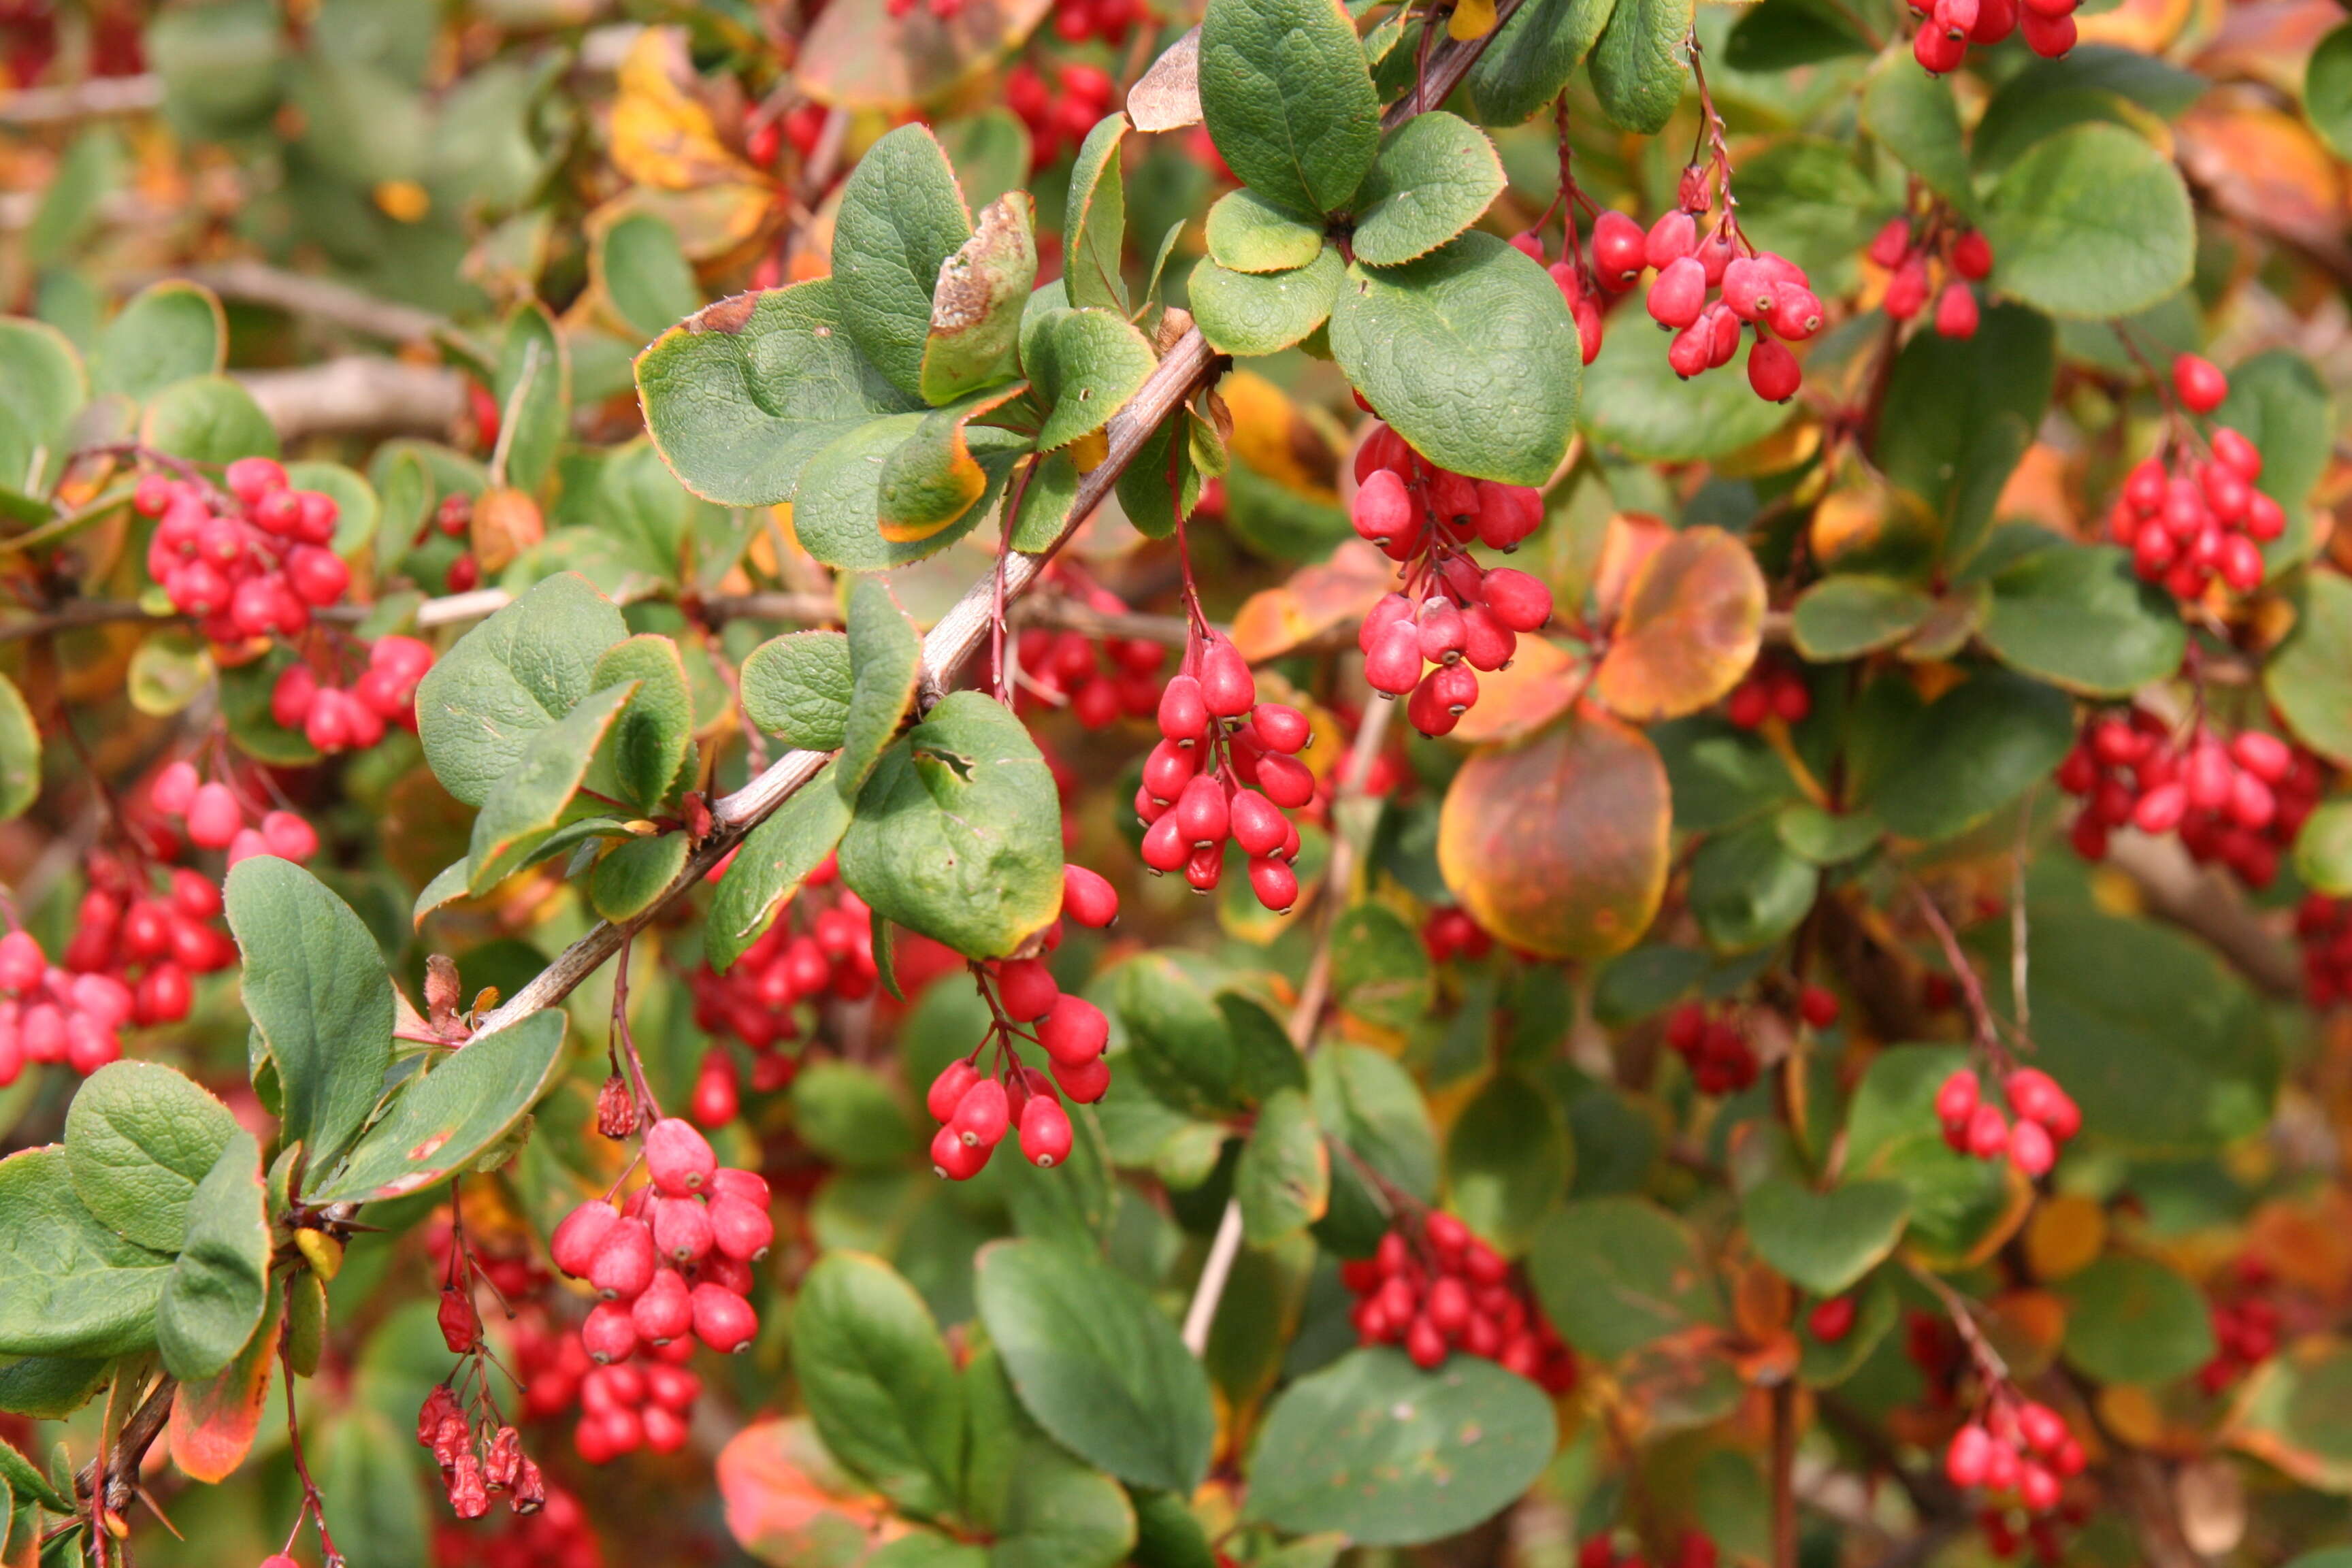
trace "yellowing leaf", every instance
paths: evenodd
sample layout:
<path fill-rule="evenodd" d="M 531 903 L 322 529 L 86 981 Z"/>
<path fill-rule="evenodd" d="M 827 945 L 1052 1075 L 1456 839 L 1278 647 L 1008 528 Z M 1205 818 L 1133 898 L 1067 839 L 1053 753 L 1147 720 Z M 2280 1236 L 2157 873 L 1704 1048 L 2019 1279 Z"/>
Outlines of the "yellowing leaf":
<path fill-rule="evenodd" d="M 611 113 L 610 142 L 614 164 L 631 181 L 662 189 L 686 191 L 722 182 L 759 183 L 763 177 L 724 145 L 709 110 L 687 89 L 695 78 L 680 30 L 649 26 L 636 38 L 618 73 L 619 92 Z"/>
<path fill-rule="evenodd" d="M 2088 1265 L 2104 1248 L 2107 1229 L 2104 1210 L 2094 1201 L 2078 1195 L 2063 1194 L 2052 1197 L 2040 1205 L 2031 1219 L 2023 1237 L 2027 1258 L 2036 1278 L 2045 1280 L 2061 1279 Z"/>
<path fill-rule="evenodd" d="M 1458 42 L 1465 42 L 1485 37 L 1495 26 L 1496 15 L 1496 0 L 1459 0 L 1448 21 L 1447 27 L 1448 37 Z"/>
<path fill-rule="evenodd" d="M 200 1384 L 181 1384 L 174 1394 L 168 1423 L 168 1439 L 173 1460 L 185 1475 L 202 1482 L 218 1483 L 237 1468 L 252 1447 L 261 1420 L 278 1342 L 284 1300 L 282 1292 L 272 1290 L 260 1325 L 238 1357 L 215 1377 Z"/>
<path fill-rule="evenodd" d="M 1236 647 L 1249 663 L 1261 663 L 1360 619 L 1382 595 L 1396 586 L 1396 567 L 1370 544 L 1353 538 L 1343 542 L 1325 563 L 1300 569 L 1280 586 L 1257 593 L 1245 601 L 1235 616 L 1229 634 Z"/>
<path fill-rule="evenodd" d="M 853 1568 L 908 1529 L 881 1497 L 865 1489 L 829 1457 L 805 1417 L 761 1422 L 743 1429 L 727 1443 L 716 1461 L 716 1478 L 730 1532 L 747 1552 L 771 1564 L 819 1564 L 824 1568 Z"/>
<path fill-rule="evenodd" d="M 1337 481 L 1340 454 L 1339 446 L 1272 381 L 1247 370 L 1229 374 L 1218 390 L 1232 416 L 1232 456 L 1257 472 L 1309 499 L 1337 505 Z"/>
<path fill-rule="evenodd" d="M 1647 721 L 1687 715 L 1727 694 L 1753 663 L 1759 646 L 1767 585 L 1746 544 L 1717 528 L 1702 526 L 1675 532 L 1632 572 L 1610 646 L 1595 675 L 1595 694 L 1614 711 L 1629 719 Z"/>
<path fill-rule="evenodd" d="M 1461 719 L 1453 733 L 1455 739 L 1474 744 L 1513 740 L 1534 732 L 1569 710 L 1588 681 L 1582 663 L 1558 645 L 1543 637 L 1531 636 L 1519 638 L 1512 664 L 1504 670 L 1479 674 L 1479 700 Z"/>

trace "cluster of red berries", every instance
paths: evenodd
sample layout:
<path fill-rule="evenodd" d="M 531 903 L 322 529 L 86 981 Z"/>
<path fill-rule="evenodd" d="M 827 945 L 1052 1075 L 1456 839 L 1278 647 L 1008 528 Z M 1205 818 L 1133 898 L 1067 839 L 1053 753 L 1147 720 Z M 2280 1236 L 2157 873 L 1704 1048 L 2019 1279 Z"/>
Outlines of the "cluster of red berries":
<path fill-rule="evenodd" d="M 247 805 L 231 784 L 221 780 L 205 781 L 194 763 L 183 758 L 162 768 L 150 786 L 149 799 L 156 813 L 183 824 L 187 842 L 198 848 L 226 851 L 229 866 L 257 855 L 274 856 L 299 863 L 309 860 L 320 848 L 316 830 L 299 814 L 286 809 L 266 809 L 254 814 L 249 823 Z"/>
<path fill-rule="evenodd" d="M 157 521 L 148 550 L 148 570 L 178 611 L 196 619 L 205 635 L 215 644 L 231 646 L 273 634 L 291 638 L 310 626 L 312 610 L 337 604 L 350 584 L 350 569 L 331 547 L 340 513 L 336 500 L 322 492 L 293 489 L 283 467 L 272 459 L 248 457 L 226 465 L 225 491 L 198 478 L 142 475 L 133 493 L 133 509 Z"/>
<path fill-rule="evenodd" d="M 600 1299 L 583 1324 L 579 1335 L 591 1361 L 602 1367 L 627 1362 L 644 1346 L 672 1365 L 691 1356 L 694 1340 L 723 1354 L 747 1349 L 759 1325 L 747 1297 L 754 1282 L 751 1265 L 765 1256 L 774 1237 L 766 1182 L 753 1172 L 720 1167 L 702 1133 L 682 1118 L 655 1121 L 645 1133 L 643 1154 L 651 1180 L 633 1192 L 618 1212 L 606 1199 L 589 1200 L 566 1215 L 551 1238 L 551 1257 L 564 1274 L 587 1280 Z M 582 1452 L 604 1451 L 603 1436 L 591 1437 L 583 1423 Z"/>
<path fill-rule="evenodd" d="M 2063 1417 L 2048 1406 L 2021 1397 L 2005 1384 L 1997 1386 L 1984 1415 L 1961 1426 L 1948 1445 L 1945 1456 L 1946 1477 L 1958 1489 L 2014 1495 L 2018 1504 L 2031 1514 L 2048 1513 L 2058 1506 L 2063 1479 L 2078 1475 L 2085 1467 L 2086 1454 Z"/>
<path fill-rule="evenodd" d="M 445 496 L 410 541 L 411 550 L 421 548 L 436 533 L 451 539 L 465 538 L 471 531 L 473 498 L 461 492 Z M 453 594 L 469 592 L 480 584 L 479 561 L 469 550 L 460 553 L 444 572 L 443 591 Z M 480 389 L 476 416 L 478 437 L 484 446 L 495 446 L 498 430 L 498 408 L 486 389 Z M 478 389 L 478 384 L 469 384 L 469 390 Z"/>
<path fill-rule="evenodd" d="M 2225 742 L 2200 725 L 2181 741 L 2161 717 L 2136 706 L 2126 713 L 2092 717 L 2055 774 L 2062 788 L 2084 802 L 2070 830 L 2074 847 L 2087 859 L 2104 858 L 2111 831 L 2127 825 L 2149 835 L 2174 833 L 2192 858 L 2200 863 L 2221 862 L 2252 888 L 2267 887 L 2325 786 L 2325 773 L 2315 756 L 2264 731 L 2242 731 Z"/>
<path fill-rule="evenodd" d="M 1030 131 L 1032 172 L 1050 166 L 1067 150 L 1074 151 L 1111 107 L 1116 92 L 1113 78 L 1099 67 L 1059 61 L 1053 68 L 1055 79 L 1051 85 L 1035 66 L 1024 61 L 1007 72 L 1003 89 L 1004 102 Z"/>
<path fill-rule="evenodd" d="M 419 1411 L 416 1441 L 434 1455 L 453 1510 L 460 1519 L 478 1519 L 488 1511 L 492 1493 L 506 1492 L 515 1514 L 535 1513 L 546 1500 L 545 1484 L 538 1465 L 522 1452 L 520 1431 L 510 1425 L 477 1426 L 449 1385 L 440 1383 L 431 1390 Z"/>
<path fill-rule="evenodd" d="M 1513 662 L 1519 635 L 1539 630 L 1552 617 L 1552 595 L 1540 580 L 1514 569 L 1484 567 L 1465 548 L 1474 541 L 1509 552 L 1542 523 L 1544 510 L 1540 493 L 1532 488 L 1469 479 L 1429 463 L 1384 424 L 1368 437 L 1355 458 L 1359 486 L 1349 510 L 1354 531 L 1401 564 L 1403 590 L 1387 594 L 1366 614 L 1358 632 L 1368 683 L 1385 698 L 1407 697 L 1406 718 L 1422 734 L 1448 734 L 1479 698 L 1478 671 L 1497 672 Z"/>
<path fill-rule="evenodd" d="M 1769 718 L 1777 717 L 1789 724 L 1801 723 L 1810 716 L 1811 702 L 1809 688 L 1800 668 L 1777 660 L 1759 659 L 1726 699 L 1726 718 L 1738 728 L 1751 731 L 1761 727 Z"/>
<path fill-rule="evenodd" d="M 1542 240 L 1533 228 L 1513 237 L 1510 243 L 1547 270 L 1568 304 L 1579 332 L 1580 363 L 1591 365 L 1599 353 L 1604 331 L 1603 310 L 1604 294 L 1577 244 L 1572 200 L 1570 204 L 1562 258 L 1548 262 Z"/>
<path fill-rule="evenodd" d="M 1678 1006 L 1668 1016 L 1663 1035 L 1667 1047 L 1684 1058 L 1699 1092 L 1717 1097 L 1740 1092 L 1751 1086 L 1759 1076 L 1759 1062 L 1750 1042 L 1729 1016 L 1711 1016 L 1706 1005 L 1694 1001 Z"/>
<path fill-rule="evenodd" d="M 508 1362 L 520 1391 L 522 1418 L 532 1421 L 550 1421 L 569 1413 L 580 1401 L 583 1381 L 595 1365 L 574 1331 L 552 1318 L 544 1306 L 537 1302 L 516 1302 L 509 1297 L 511 1315 L 506 1324 Z"/>
<path fill-rule="evenodd" d="M 1457 906 L 1445 906 L 1433 910 L 1423 923 L 1420 933 L 1424 949 L 1433 963 L 1444 963 L 1457 958 L 1473 961 L 1485 957 L 1493 949 L 1493 937 L 1465 910 Z"/>
<path fill-rule="evenodd" d="M 1251 889 L 1265 908 L 1280 912 L 1291 909 L 1299 891 L 1292 863 L 1302 841 L 1286 810 L 1307 806 L 1317 795 L 1317 779 L 1295 754 L 1312 742 L 1311 725 L 1302 711 L 1283 703 L 1258 701 L 1255 679 L 1234 646 L 1221 634 L 1208 630 L 1196 616 L 1181 668 L 1163 689 L 1156 716 L 1161 738 L 1147 756 L 1134 805 L 1145 827 L 1140 858 L 1155 876 L 1181 871 L 1195 892 L 1209 893 L 1221 882 L 1228 837 L 1245 853 Z"/>
<path fill-rule="evenodd" d="M 2217 426 L 2201 444 L 2185 423 L 2175 423 L 2162 449 L 2132 468 L 2106 520 L 2111 539 L 2131 551 L 2137 574 L 2187 602 L 2202 597 L 2216 577 L 2232 593 L 2248 594 L 2260 586 L 2266 573 L 2261 547 L 2284 534 L 2287 518 L 2279 503 L 2256 487 L 2264 461 L 2253 442 L 2233 428 Z M 2175 363 L 2172 380 L 2180 403 L 2200 415 L 2209 413 L 2227 395 L 2227 379 L 2207 361 L 2184 354 Z"/>
<path fill-rule="evenodd" d="M 578 1500 L 562 1488 L 550 1486 L 537 1512 L 502 1521 L 493 1533 L 484 1534 L 479 1529 L 446 1521 L 436 1527 L 433 1542 L 434 1568 L 604 1568 L 604 1559 L 600 1542 Z"/>
<path fill-rule="evenodd" d="M 2307 1000 L 2315 1009 L 2324 1009 L 2352 998 L 2352 901 L 2315 892 L 2305 895 L 2297 907 L 2294 927 L 2299 943 Z"/>
<path fill-rule="evenodd" d="M 1151 11 L 1139 0 L 1055 0 L 1053 26 L 1057 37 L 1075 46 L 1097 37 L 1114 48 L 1122 46 L 1138 22 L 1151 19 Z"/>
<path fill-rule="evenodd" d="M 2281 1314 L 2275 1303 L 2261 1292 L 2272 1284 L 2271 1271 L 2257 1257 L 2241 1257 L 2234 1270 L 2234 1286 L 2243 1293 L 2232 1300 L 2213 1302 L 2210 1318 L 2217 1346 L 2216 1353 L 2197 1373 L 2198 1385 L 2209 1395 L 2220 1394 L 2276 1352 L 2280 1343 Z"/>
<path fill-rule="evenodd" d="M 1418 1237 L 1401 1227 L 1385 1233 L 1372 1257 L 1342 1263 L 1341 1280 L 1357 1299 L 1350 1318 L 1362 1345 L 1397 1344 L 1423 1370 L 1438 1367 L 1454 1350 L 1495 1363 L 1558 1395 L 1572 1390 L 1578 1374 L 1573 1356 L 1541 1310 L 1512 1279 L 1508 1264 L 1455 1216 L 1433 1210 L 1422 1224 Z"/>
<path fill-rule="evenodd" d="M 1060 1095 L 1085 1105 L 1099 1101 L 1108 1089 L 1111 1072 L 1102 1058 L 1108 1039 L 1108 1021 L 1098 1006 L 1062 990 L 1041 957 L 974 963 L 971 973 L 992 1014 L 990 1028 L 969 1056 L 948 1063 L 927 1089 L 926 1108 L 940 1124 L 929 1147 L 935 1172 L 947 1180 L 966 1181 L 982 1170 L 1008 1131 L 1015 1131 L 1023 1157 L 1040 1168 L 1052 1168 L 1067 1159 L 1075 1135 Z M 1065 917 L 1092 929 L 1106 929 L 1117 920 L 1117 891 L 1099 874 L 1075 864 L 1065 866 Z M 1049 1059 L 1044 1073 L 1022 1062 L 1015 1042 L 1036 1044 Z M 1045 934 L 1043 951 L 1052 952 L 1061 941 L 1062 922 L 1057 921 Z M 995 1055 L 984 1072 L 979 1060 L 993 1045 Z"/>
<path fill-rule="evenodd" d="M 796 1060 L 775 1048 L 799 1037 L 795 1008 L 827 996 L 856 1002 L 872 996 L 878 984 L 869 907 L 838 881 L 836 860 L 830 855 L 810 875 L 761 935 L 744 950 L 724 977 L 706 966 L 690 976 L 697 1026 L 708 1033 L 731 1035 L 754 1054 L 752 1088 L 770 1093 L 790 1084 Z"/>
<path fill-rule="evenodd" d="M 282 728 L 301 732 L 312 746 L 325 754 L 371 748 L 381 741 L 392 724 L 415 730 L 415 695 L 419 683 L 436 658 L 430 646 L 410 636 L 384 636 L 367 647 L 367 667 L 348 688 L 329 683 L 308 660 L 289 665 L 274 683 L 269 705 L 273 720 Z"/>
<path fill-rule="evenodd" d="M 1978 1074 L 1971 1068 L 1956 1069 L 1938 1089 L 1934 1104 L 1945 1142 L 1955 1151 L 1988 1161 L 2005 1155 L 2027 1177 L 2038 1179 L 2051 1170 L 2060 1147 L 2080 1131 L 2081 1114 L 2075 1103 L 2048 1075 L 2034 1068 L 2009 1070 L 2000 1087 L 2009 1110 L 1984 1097 Z"/>
<path fill-rule="evenodd" d="M 2055 58 L 2068 53 L 2077 41 L 2077 28 L 2074 15 L 2081 0 L 1910 0 L 1912 11 L 1922 19 L 1912 42 L 1915 58 L 1931 75 L 1946 75 L 1962 66 L 1970 44 L 1990 47 L 2020 29 L 2030 50 L 2045 58 Z"/>
<path fill-rule="evenodd" d="M 1974 285 L 1988 278 L 1995 258 L 1983 233 L 1948 221 L 1939 207 L 1916 223 L 1910 216 L 1888 220 L 1866 249 L 1869 259 L 1891 273 L 1882 302 L 1887 316 L 1898 321 L 1909 321 L 1927 306 L 1932 291 L 1935 299 L 1933 327 L 1940 336 L 1962 339 L 1973 337 L 1980 322 L 1980 306 Z M 1945 279 L 1939 290 L 1934 283 L 1938 271 Z"/>
<path fill-rule="evenodd" d="M 643 1363 L 624 1363 L 591 1367 L 577 1384 L 581 1418 L 574 1430 L 574 1450 L 589 1464 L 600 1465 L 641 1449 L 658 1454 L 677 1453 L 686 1446 L 690 1434 L 690 1413 L 702 1390 L 701 1379 L 687 1366 L 651 1357 Z M 675 1343 L 690 1347 L 694 1341 L 682 1339 Z"/>
<path fill-rule="evenodd" d="M 1646 268 L 1657 270 L 1645 297 L 1646 309 L 1661 328 L 1675 334 L 1667 357 L 1683 380 L 1728 363 L 1738 354 L 1744 332 L 1754 332 L 1746 370 L 1755 394 L 1776 404 L 1792 398 L 1801 383 L 1801 367 L 1787 344 L 1811 337 L 1824 324 L 1822 308 L 1803 269 L 1773 251 L 1758 251 L 1741 232 L 1727 200 L 1719 217 L 1702 234 L 1700 221 L 1716 205 L 1710 190 L 1725 181 L 1696 164 L 1683 174 L 1679 203 L 1644 232 L 1632 218 L 1612 210 L 1601 213 L 1593 226 L 1593 266 L 1602 287 L 1620 291 L 1632 289 Z"/>
<path fill-rule="evenodd" d="M 745 136 L 748 161 L 762 170 L 773 169 L 783 146 L 789 144 L 802 160 L 811 156 L 821 138 L 829 111 L 825 105 L 811 100 L 758 124 Z"/>
<path fill-rule="evenodd" d="M 92 972 L 75 973 L 49 964 L 37 941 L 26 931 L 17 929 L 0 938 L 0 1088 L 14 1082 L 26 1064 L 62 1063 L 84 1077 L 121 1057 L 121 1029 L 132 1023 L 135 1005 L 133 990 L 113 974 Z M 179 999 L 182 1014 L 186 1010 L 184 990 Z"/>
<path fill-rule="evenodd" d="M 1022 678 L 1014 710 L 1024 717 L 1043 708 L 1066 708 L 1083 728 L 1093 731 L 1107 728 L 1120 718 L 1148 719 L 1155 715 L 1162 689 L 1160 674 L 1169 649 L 1158 642 L 1113 637 L 1097 641 L 1078 631 L 1032 626 L 1023 629 L 1016 640 L 1016 656 Z M 1114 594 L 1096 584 L 1076 585 L 1076 595 L 1088 607 L 1104 614 L 1125 614 L 1129 606 Z"/>
<path fill-rule="evenodd" d="M 1637 1547 L 1622 1550 L 1614 1533 L 1605 1532 L 1587 1538 L 1578 1548 L 1577 1568 L 1649 1568 L 1649 1558 Z M 1671 1555 L 1663 1558 L 1659 1568 L 1717 1568 L 1720 1552 L 1713 1538 L 1696 1528 L 1685 1528 L 1677 1539 Z"/>

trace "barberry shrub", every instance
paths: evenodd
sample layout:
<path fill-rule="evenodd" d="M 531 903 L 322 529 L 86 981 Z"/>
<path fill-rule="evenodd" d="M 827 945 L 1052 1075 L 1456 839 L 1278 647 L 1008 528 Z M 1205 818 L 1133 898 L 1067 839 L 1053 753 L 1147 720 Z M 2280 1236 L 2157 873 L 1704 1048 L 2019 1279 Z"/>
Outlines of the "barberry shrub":
<path fill-rule="evenodd" d="M 785 1568 L 1375 1568 L 1392 1563 L 1810 1568 L 1980 1563 L 2326 1567 L 2352 1535 L 2352 1254 L 2343 1245 L 2352 908 L 2352 624 L 2339 405 L 2352 31 L 2319 3 L 2079 9 L 2074 0 L 1637 5 L 1628 0 L 830 0 L 701 8 L 130 2 L 0 15 L 0 1564 L 450 1568 L 757 1561 Z"/>

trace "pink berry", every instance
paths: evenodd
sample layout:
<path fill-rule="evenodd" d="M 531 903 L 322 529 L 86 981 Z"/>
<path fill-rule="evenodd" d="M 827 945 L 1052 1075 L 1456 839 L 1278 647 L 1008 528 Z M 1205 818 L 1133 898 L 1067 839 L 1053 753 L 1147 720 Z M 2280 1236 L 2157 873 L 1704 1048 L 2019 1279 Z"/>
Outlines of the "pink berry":
<path fill-rule="evenodd" d="M 1073 1130 L 1066 1113 L 1057 1100 L 1048 1096 L 1033 1097 L 1022 1112 L 1018 1138 L 1024 1157 L 1041 1169 L 1061 1164 L 1067 1157 L 1073 1143 Z"/>
<path fill-rule="evenodd" d="M 734 1354 L 749 1348 L 758 1326 L 755 1311 L 745 1299 L 708 1282 L 696 1285 L 691 1293 L 694 1332 L 708 1348 L 723 1354 Z"/>
<path fill-rule="evenodd" d="M 656 1122 L 646 1131 L 643 1151 L 653 1183 L 660 1191 L 674 1197 L 685 1197 L 701 1191 L 710 1181 L 717 1167 L 716 1158 L 705 1136 L 693 1124 L 673 1116 Z"/>

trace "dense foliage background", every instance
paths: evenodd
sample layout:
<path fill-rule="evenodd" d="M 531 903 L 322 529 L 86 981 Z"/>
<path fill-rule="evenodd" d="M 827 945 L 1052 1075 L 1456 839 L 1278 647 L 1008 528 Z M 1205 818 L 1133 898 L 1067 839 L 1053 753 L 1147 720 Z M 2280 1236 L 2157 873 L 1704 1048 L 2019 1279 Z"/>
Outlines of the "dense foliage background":
<path fill-rule="evenodd" d="M 0 1561 L 16 1563 L 774 1563 L 779 1568 L 1318 1568 L 1394 1563 L 1892 1568 L 2000 1559 L 2156 1567 L 2351 1564 L 2352 609 L 2342 390 L 2352 381 L 2352 27 L 2327 0 L 0 0 Z"/>

